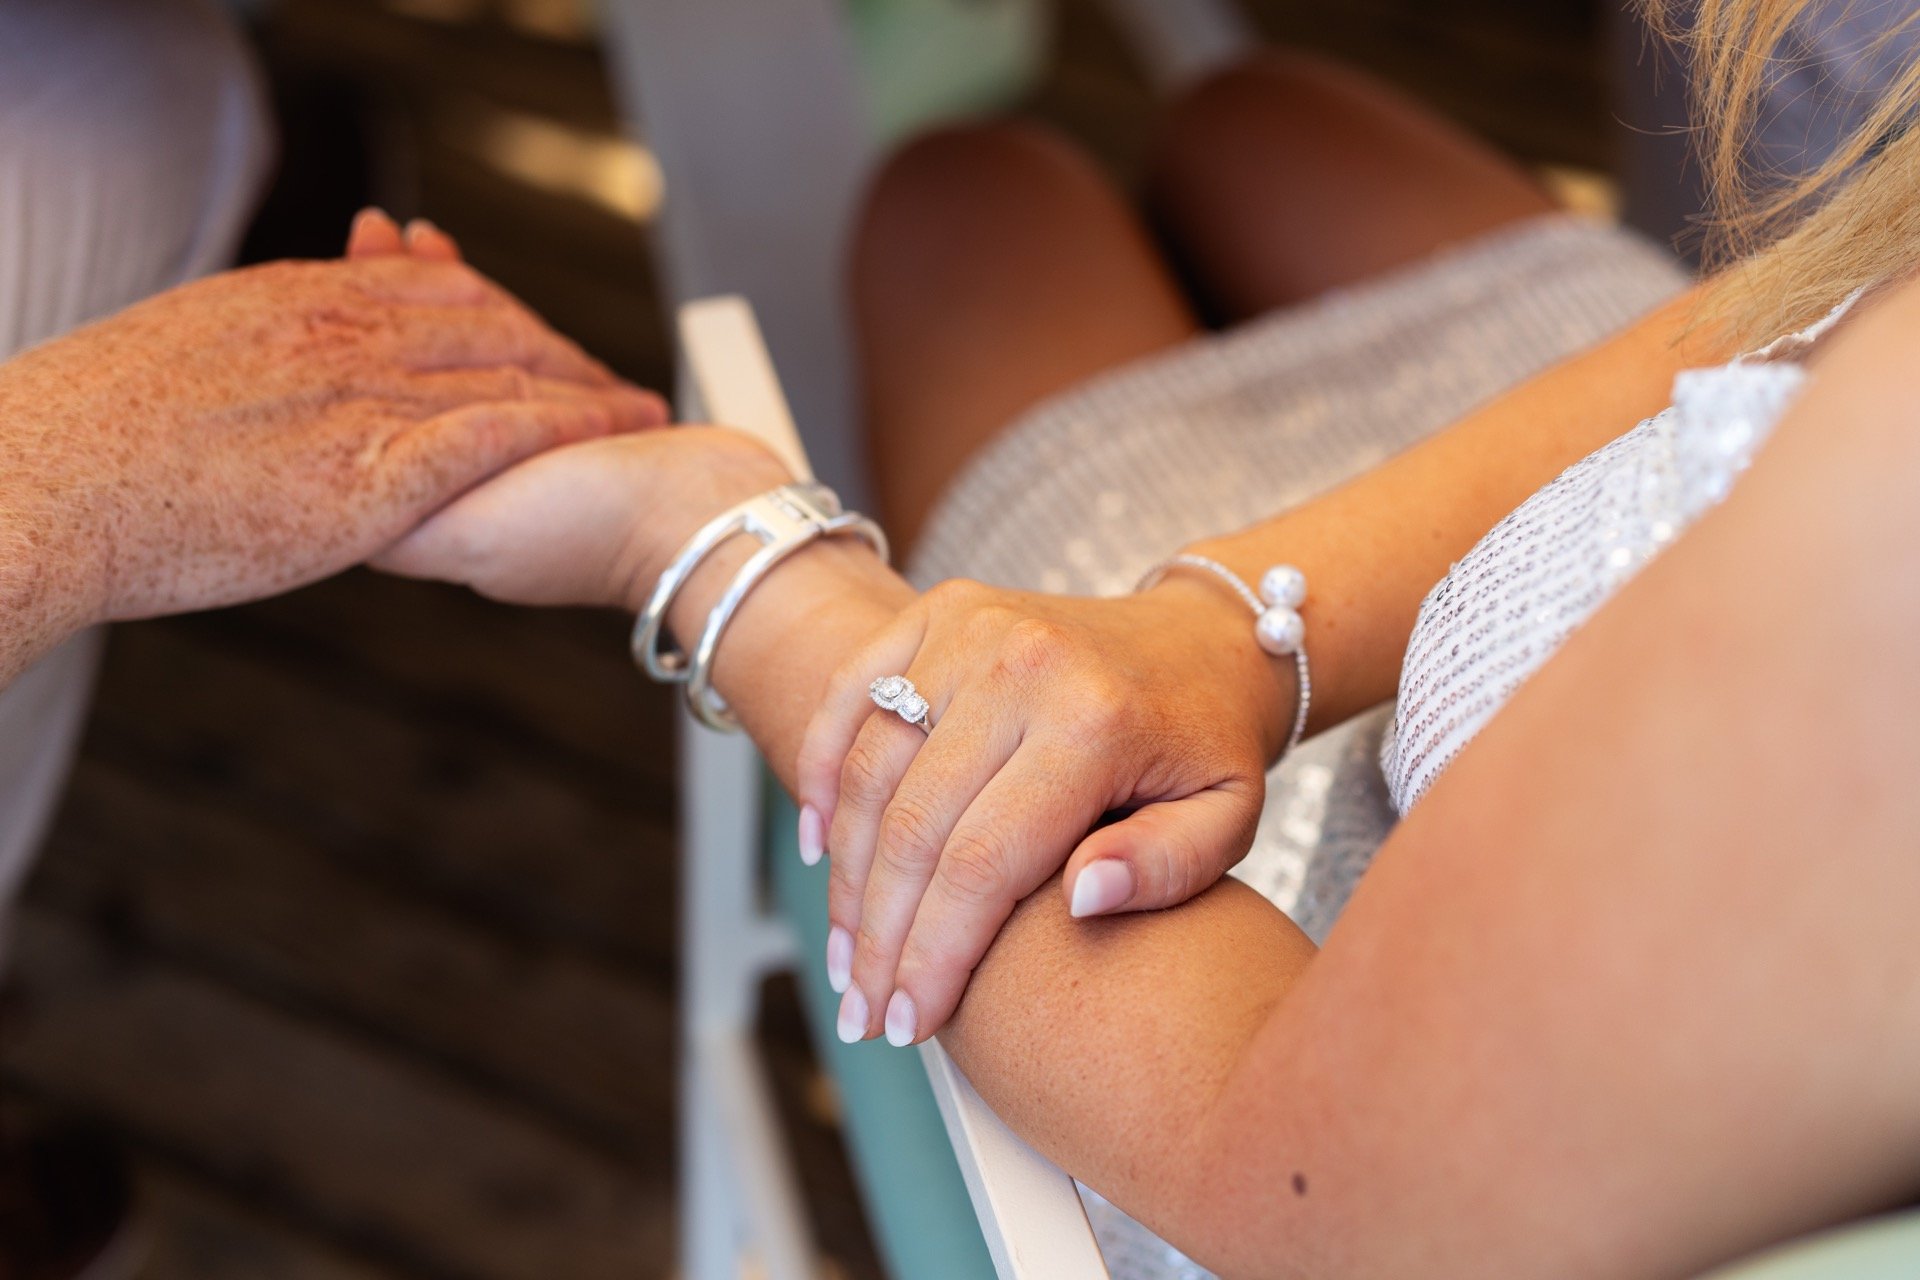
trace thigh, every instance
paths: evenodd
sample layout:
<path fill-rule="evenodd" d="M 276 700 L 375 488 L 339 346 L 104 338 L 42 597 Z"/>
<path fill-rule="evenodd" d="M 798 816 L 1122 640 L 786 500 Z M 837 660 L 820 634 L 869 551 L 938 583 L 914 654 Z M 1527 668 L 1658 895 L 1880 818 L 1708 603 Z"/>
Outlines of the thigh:
<path fill-rule="evenodd" d="M 911 144 L 882 170 L 869 195 L 852 254 L 852 295 L 871 452 L 890 530 L 909 543 L 943 486 L 968 457 L 1012 417 L 1042 398 L 1106 368 L 1178 343 L 1196 331 L 1191 311 L 1134 211 L 1088 159 L 1051 133 L 1025 125 L 994 125 L 944 131 Z"/>
<path fill-rule="evenodd" d="M 1419 259 L 1436 249 L 1553 208 L 1552 200 L 1512 161 L 1420 105 L 1358 71 L 1304 55 L 1271 50 L 1204 83 L 1171 106 L 1157 142 L 1149 187 L 1151 205 L 1197 285 L 1226 319 L 1244 318 Z"/>

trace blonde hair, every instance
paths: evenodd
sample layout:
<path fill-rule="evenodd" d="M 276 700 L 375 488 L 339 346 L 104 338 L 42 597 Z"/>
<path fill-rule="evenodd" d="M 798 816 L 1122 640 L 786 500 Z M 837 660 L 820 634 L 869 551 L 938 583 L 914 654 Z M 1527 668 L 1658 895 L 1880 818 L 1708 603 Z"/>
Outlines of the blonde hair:
<path fill-rule="evenodd" d="M 1656 28 L 1689 49 L 1702 164 L 1712 205 L 1709 227 L 1709 264 L 1721 268 L 1706 291 L 1702 317 L 1736 343 L 1752 343 L 1807 325 L 1858 287 L 1908 273 L 1920 260 L 1920 128 L 1911 127 L 1920 111 L 1920 58 L 1900 68 L 1862 120 L 1820 164 L 1792 176 L 1762 171 L 1752 162 L 1750 147 L 1768 87 L 1795 66 L 1783 50 L 1796 23 L 1824 0 L 1640 0 Z M 1872 54 L 1920 20 L 1920 9 L 1895 22 L 1866 53 Z"/>

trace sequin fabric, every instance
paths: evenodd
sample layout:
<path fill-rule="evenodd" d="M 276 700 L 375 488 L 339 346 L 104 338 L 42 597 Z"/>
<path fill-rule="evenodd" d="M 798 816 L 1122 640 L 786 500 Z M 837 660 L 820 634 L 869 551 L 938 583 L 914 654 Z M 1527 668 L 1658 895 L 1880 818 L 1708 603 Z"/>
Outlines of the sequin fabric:
<path fill-rule="evenodd" d="M 1635 235 L 1587 220 L 1558 214 L 1518 224 L 1411 267 L 1107 373 L 1036 406 L 1013 422 L 956 479 L 932 515 L 909 568 L 918 585 L 960 575 L 1014 588 L 1095 595 L 1125 593 L 1149 566 L 1193 541 L 1267 518 L 1389 457 L 1515 383 L 1617 329 L 1678 291 L 1685 278 L 1667 254 Z M 1315 939 L 1323 936 L 1395 818 L 1378 761 L 1388 707 L 1303 743 L 1269 778 L 1267 802 L 1253 848 L 1233 873 L 1282 907 Z M 1085 1193 L 1089 1214 L 1115 1280 L 1198 1280 L 1207 1273 L 1089 1190 Z"/>
<path fill-rule="evenodd" d="M 1726 494 L 1803 384 L 1805 373 L 1793 358 L 1840 318 L 1855 300 L 1851 297 L 1819 324 L 1725 365 L 1683 372 L 1676 378 L 1671 406 L 1575 464 L 1495 526 L 1438 584 L 1423 603 L 1404 661 L 1395 716 L 1383 746 L 1382 764 L 1395 808 L 1404 815 L 1519 688 L 1623 585 Z"/>

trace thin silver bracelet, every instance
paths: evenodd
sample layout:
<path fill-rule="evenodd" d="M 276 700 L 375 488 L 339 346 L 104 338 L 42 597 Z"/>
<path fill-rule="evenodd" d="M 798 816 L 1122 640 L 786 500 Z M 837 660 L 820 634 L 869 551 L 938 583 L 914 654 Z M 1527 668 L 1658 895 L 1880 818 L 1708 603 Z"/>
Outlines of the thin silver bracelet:
<path fill-rule="evenodd" d="M 685 684 L 689 708 L 701 722 L 719 731 L 736 731 L 740 724 L 711 685 L 712 664 L 722 635 L 749 592 L 780 562 L 820 538 L 846 533 L 863 539 L 885 561 L 889 555 L 888 541 L 880 527 L 861 513 L 844 511 L 836 495 L 822 484 L 805 482 L 785 485 L 738 504 L 706 523 L 683 545 L 655 587 L 635 623 L 630 646 L 635 660 L 656 682 Z M 737 573 L 710 613 L 692 653 L 660 649 L 665 620 L 675 598 L 703 561 L 724 542 L 741 533 L 755 538 L 762 544 Z"/>
<path fill-rule="evenodd" d="M 1312 691 L 1303 620 L 1299 612 L 1307 596 L 1307 577 L 1295 566 L 1282 564 L 1271 566 L 1262 576 L 1258 593 L 1228 567 L 1215 559 L 1193 553 L 1183 553 L 1159 562 L 1145 573 L 1135 588 L 1136 592 L 1150 589 L 1175 568 L 1189 568 L 1207 573 L 1226 583 L 1255 614 L 1255 638 L 1264 652 L 1276 657 L 1293 656 L 1299 681 L 1295 719 L 1281 757 L 1291 752 L 1303 738 L 1308 719 Z"/>

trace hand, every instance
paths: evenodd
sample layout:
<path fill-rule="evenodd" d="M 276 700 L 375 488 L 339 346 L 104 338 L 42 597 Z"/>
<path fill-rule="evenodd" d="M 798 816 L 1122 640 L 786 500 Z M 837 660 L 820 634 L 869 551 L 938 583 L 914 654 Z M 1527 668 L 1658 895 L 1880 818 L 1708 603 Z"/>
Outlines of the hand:
<path fill-rule="evenodd" d="M 791 475 L 775 456 L 744 433 L 716 427 L 674 427 L 555 449 L 502 474 L 458 499 L 374 560 L 375 567 L 402 575 L 460 582 L 498 601 L 537 605 L 602 605 L 638 612 L 677 549 L 700 525 L 734 503 L 787 482 Z M 716 565 L 743 548 L 738 539 L 713 556 Z M 698 577 L 681 594 L 700 597 Z"/>
<path fill-rule="evenodd" d="M 0 679 L 64 630 L 87 623 L 196 609 L 262 596 L 331 574 L 378 551 L 456 495 L 513 463 L 560 443 L 656 425 L 666 417 L 659 398 L 625 385 L 472 269 L 432 252 L 384 255 L 341 262 L 286 262 L 231 272 L 173 290 L 0 365 L 0 534 L 34 551 L 0 566 L 0 591 L 15 616 L 41 619 L 41 634 L 0 652 Z"/>
<path fill-rule="evenodd" d="M 806 734 L 797 765 L 804 857 L 831 850 L 829 976 L 842 997 L 839 1034 L 852 1041 L 884 1032 L 895 1045 L 919 1041 L 945 1025 L 979 961 L 1015 905 L 1066 865 L 1063 888 L 1075 917 L 1168 907 L 1211 885 L 1249 849 L 1264 795 L 1264 772 L 1290 727 L 1294 689 L 1255 642 L 1250 612 L 1213 585 L 1175 574 L 1149 592 L 1112 600 L 1050 597 L 951 581 L 932 589 L 836 672 Z M 888 674 L 906 674 L 932 705 L 931 734 L 871 705 L 868 684 Z M 1125 815 L 1088 833 L 1113 810 Z"/>

